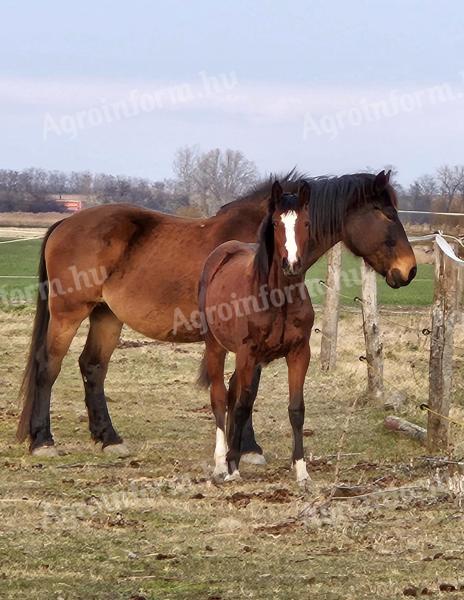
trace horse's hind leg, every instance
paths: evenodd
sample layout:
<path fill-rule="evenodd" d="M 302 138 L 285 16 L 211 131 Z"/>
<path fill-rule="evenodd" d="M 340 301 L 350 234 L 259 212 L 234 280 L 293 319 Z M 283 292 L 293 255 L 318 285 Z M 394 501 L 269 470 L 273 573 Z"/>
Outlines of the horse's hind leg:
<path fill-rule="evenodd" d="M 210 395 L 212 410 L 214 414 L 216 422 L 216 442 L 214 456 L 215 462 L 215 466 L 213 474 L 216 477 L 224 477 L 228 472 L 226 460 L 227 447 L 226 440 L 226 411 L 227 391 L 224 381 L 224 367 L 226 352 L 213 338 L 207 338 L 206 343 L 205 355 L 206 367 L 210 383 Z"/>
<path fill-rule="evenodd" d="M 89 427 L 93 441 L 102 443 L 103 450 L 120 456 L 129 454 L 123 443 L 123 441 L 114 428 L 109 415 L 104 390 L 104 384 L 110 358 L 119 340 L 122 324 L 106 305 L 98 305 L 89 316 L 90 327 L 85 347 L 79 359 L 79 364 L 85 388 L 85 399 L 89 420 Z"/>
<path fill-rule="evenodd" d="M 37 357 L 39 364 L 37 372 L 36 393 L 30 416 L 30 449 L 33 455 L 56 455 L 51 429 L 50 416 L 50 408 L 51 390 L 60 372 L 63 359 L 69 349 L 71 343 L 80 325 L 89 313 L 86 307 L 69 313 L 58 314 L 52 314 L 48 326 L 46 348 L 42 355 Z"/>
<path fill-rule="evenodd" d="M 226 479 L 235 479 L 240 477 L 238 469 L 241 455 L 241 451 L 243 431 L 244 427 L 250 416 L 254 399 L 252 386 L 257 364 L 249 354 L 247 348 L 237 354 L 236 370 L 237 374 L 237 389 L 234 403 L 232 403 L 234 399 L 230 397 L 228 419 L 228 437 L 229 449 L 227 456 L 228 470 L 229 474 Z"/>
<path fill-rule="evenodd" d="M 261 373 L 261 366 L 258 365 L 255 370 L 250 390 L 252 409 L 249 417 L 243 429 L 241 444 L 241 461 L 248 463 L 262 465 L 267 464 L 261 447 L 256 441 L 252 417 L 254 404 L 258 392 Z M 229 383 L 229 398 L 228 403 L 232 402 L 232 398 L 236 393 L 236 373 L 234 372 Z"/>

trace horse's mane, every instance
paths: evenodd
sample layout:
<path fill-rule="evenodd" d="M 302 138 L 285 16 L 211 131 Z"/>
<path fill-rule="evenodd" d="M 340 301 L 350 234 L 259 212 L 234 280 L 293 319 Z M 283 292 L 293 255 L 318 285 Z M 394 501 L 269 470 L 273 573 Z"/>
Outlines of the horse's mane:
<path fill-rule="evenodd" d="M 311 187 L 311 193 L 309 205 L 309 212 L 312 236 L 316 243 L 329 239 L 342 230 L 344 220 L 349 209 L 361 206 L 376 197 L 380 197 L 374 186 L 376 175 L 368 173 L 347 174 L 339 176 L 325 176 L 311 177 L 293 169 L 283 176 L 273 175 L 260 182 L 250 191 L 238 199 L 225 205 L 220 209 L 219 213 L 224 213 L 236 208 L 266 199 L 270 194 L 273 182 L 277 179 L 281 184 L 285 193 L 296 194 L 301 181 L 307 181 Z M 396 195 L 392 186 L 388 185 L 385 191 L 388 197 L 388 201 L 396 208 L 397 204 Z"/>
<path fill-rule="evenodd" d="M 259 202 L 269 197 L 273 183 L 278 180 L 285 192 L 293 194 L 297 192 L 301 181 L 307 179 L 307 175 L 294 168 L 288 172 L 283 174 L 271 174 L 256 184 L 248 191 L 235 200 L 223 205 L 220 209 L 217 214 L 221 214 L 236 208 L 240 208 L 242 204 L 248 205 L 254 201 Z"/>
<path fill-rule="evenodd" d="M 274 257 L 274 237 L 273 212 L 268 211 L 261 224 L 258 233 L 257 249 L 254 260 L 254 272 L 260 286 L 267 283 L 271 267 Z M 279 202 L 279 207 L 284 213 L 293 210 L 297 211 L 299 204 L 298 197 L 294 194 L 288 193 L 284 193 Z"/>

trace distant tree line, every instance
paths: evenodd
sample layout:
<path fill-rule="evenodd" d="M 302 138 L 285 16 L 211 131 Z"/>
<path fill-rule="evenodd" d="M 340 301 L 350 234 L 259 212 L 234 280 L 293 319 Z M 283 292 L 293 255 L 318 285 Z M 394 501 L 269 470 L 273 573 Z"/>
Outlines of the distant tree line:
<path fill-rule="evenodd" d="M 189 204 L 189 197 L 178 191 L 171 181 L 152 181 L 141 178 L 96 174 L 88 172 L 63 172 L 32 168 L 20 171 L 10 170 L 0 170 L 0 212 L 22 211 L 27 212 L 45 212 L 65 210 L 59 199 L 68 195 L 74 195 L 82 197 L 85 206 L 100 204 L 125 202 L 171 213 Z"/>
<path fill-rule="evenodd" d="M 86 206 L 109 203 L 119 203 L 126 202 L 165 212 L 196 215 L 212 214 L 223 204 L 237 197 L 247 189 L 257 180 L 258 174 L 256 166 L 239 151 L 214 149 L 206 152 L 201 152 L 195 147 L 185 147 L 177 151 L 174 160 L 173 167 L 175 178 L 161 181 L 153 181 L 142 178 L 97 174 L 89 172 L 74 172 L 70 173 L 33 168 L 18 171 L 14 170 L 0 169 L 0 212 L 22 211 L 27 212 L 44 212 L 65 210 L 59 200 L 71 195 L 80 196 Z"/>
<path fill-rule="evenodd" d="M 425 174 L 414 181 L 407 190 L 400 187 L 399 192 L 400 204 L 400 208 L 407 210 L 429 211 L 442 212 L 464 212 L 464 165 L 459 165 L 453 166 L 445 165 L 436 170 L 435 174 Z M 426 215 L 418 215 L 407 219 L 419 223 L 425 223 L 430 222 L 430 217 Z M 459 222 L 462 224 L 462 218 Z"/>
<path fill-rule="evenodd" d="M 0 169 L 0 212 L 22 211 L 27 212 L 65 211 L 59 197 L 78 196 L 84 200 L 84 206 L 126 202 L 161 211 L 193 216 L 214 214 L 220 206 L 240 196 L 253 186 L 259 178 L 257 167 L 239 151 L 214 149 L 202 152 L 197 146 L 188 146 L 177 149 L 173 163 L 174 178 L 156 181 L 141 178 L 79 172 L 68 173 L 34 168 L 19 171 L 15 170 Z M 392 181 L 398 193 L 400 208 L 410 210 L 448 212 L 464 212 L 464 165 L 451 166 L 443 165 L 433 174 L 427 174 L 417 179 L 406 189 L 397 182 L 397 170 L 391 166 L 385 167 L 392 169 Z M 417 215 L 407 220 L 417 223 L 431 222 L 427 215 Z M 366 168 L 371 173 L 376 169 Z"/>

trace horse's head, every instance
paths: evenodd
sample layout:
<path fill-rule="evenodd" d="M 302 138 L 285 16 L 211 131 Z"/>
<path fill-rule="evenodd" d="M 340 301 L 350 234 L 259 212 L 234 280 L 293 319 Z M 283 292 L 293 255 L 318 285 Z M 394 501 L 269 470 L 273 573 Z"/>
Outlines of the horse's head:
<path fill-rule="evenodd" d="M 393 288 L 398 288 L 409 284 L 415 276 L 417 269 L 415 256 L 398 216 L 395 193 L 389 182 L 390 172 L 381 171 L 375 178 L 366 202 L 355 205 L 347 212 L 342 234 L 342 238 L 346 246 L 356 255 L 363 257 L 366 262 L 380 274 L 384 276 L 389 286 Z"/>
<path fill-rule="evenodd" d="M 278 181 L 273 184 L 268 209 L 273 229 L 274 243 L 274 255 L 282 267 L 284 274 L 289 277 L 302 275 L 302 259 L 306 254 L 309 241 L 309 214 L 308 207 L 310 195 L 310 188 L 307 182 L 302 183 L 297 194 L 284 193 Z"/>
<path fill-rule="evenodd" d="M 279 181 L 274 181 L 268 203 L 267 215 L 262 222 L 258 236 L 258 247 L 255 260 L 255 265 L 261 284 L 267 281 L 272 263 L 277 261 L 285 276 L 290 277 L 302 276 L 303 272 L 303 266 L 309 243 L 309 212 L 308 208 L 310 196 L 310 185 L 306 182 L 301 182 L 297 194 L 284 193 Z"/>

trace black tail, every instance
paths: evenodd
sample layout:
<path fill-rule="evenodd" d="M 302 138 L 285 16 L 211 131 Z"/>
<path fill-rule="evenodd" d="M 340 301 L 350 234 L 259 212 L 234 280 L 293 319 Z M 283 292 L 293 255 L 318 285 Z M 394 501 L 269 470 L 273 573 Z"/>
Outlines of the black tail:
<path fill-rule="evenodd" d="M 16 435 L 19 442 L 23 442 L 30 434 L 30 424 L 33 408 L 37 398 L 39 376 L 46 367 L 47 358 L 46 339 L 50 317 L 48 302 L 49 295 L 47 270 L 45 258 L 45 249 L 49 236 L 62 221 L 59 221 L 49 228 L 44 238 L 41 249 L 38 273 L 39 285 L 35 315 L 31 342 L 28 357 L 19 395 L 19 400 L 23 407 L 19 421 Z"/>

